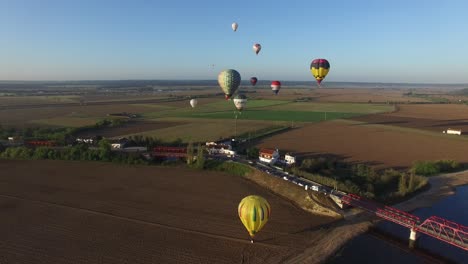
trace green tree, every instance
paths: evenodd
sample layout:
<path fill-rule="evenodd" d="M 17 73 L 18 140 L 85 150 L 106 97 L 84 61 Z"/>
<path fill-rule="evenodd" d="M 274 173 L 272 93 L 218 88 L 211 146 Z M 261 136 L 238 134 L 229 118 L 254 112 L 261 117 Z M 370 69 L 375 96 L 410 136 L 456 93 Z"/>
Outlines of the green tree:
<path fill-rule="evenodd" d="M 247 157 L 250 159 L 257 159 L 259 156 L 259 149 L 254 147 L 252 148 L 248 148 L 246 151 Z"/>
<path fill-rule="evenodd" d="M 399 187 L 398 191 L 402 196 L 406 195 L 406 194 L 408 190 L 407 185 L 407 181 L 406 177 L 407 178 L 405 174 L 401 174 L 400 180 L 399 183 Z"/>
<path fill-rule="evenodd" d="M 200 143 L 199 142 L 197 149 L 197 154 L 196 167 L 200 169 L 203 169 L 205 164 L 204 148 L 202 147 Z"/>
<path fill-rule="evenodd" d="M 190 165 L 193 163 L 194 155 L 194 150 L 193 143 L 191 140 L 188 144 L 187 149 L 187 164 Z"/>
<path fill-rule="evenodd" d="M 111 146 L 110 142 L 106 139 L 102 139 L 104 140 L 99 141 L 98 145 L 99 153 L 99 159 L 103 161 L 111 161 L 112 159 L 112 155 Z"/>
<path fill-rule="evenodd" d="M 415 189 L 415 175 L 412 171 L 409 176 L 408 187 L 408 192 L 413 192 Z"/>

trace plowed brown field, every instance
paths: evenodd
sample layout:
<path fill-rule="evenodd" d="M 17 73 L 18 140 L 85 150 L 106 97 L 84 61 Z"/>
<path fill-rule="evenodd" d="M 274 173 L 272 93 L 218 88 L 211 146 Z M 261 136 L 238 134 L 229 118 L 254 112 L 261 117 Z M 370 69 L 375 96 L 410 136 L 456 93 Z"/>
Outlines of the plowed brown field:
<path fill-rule="evenodd" d="M 327 233 L 319 227 L 330 222 L 330 218 L 311 215 L 245 179 L 220 173 L 199 171 L 180 168 L 144 167 L 133 167 L 102 163 L 47 161 L 0 161 L 0 263 L 189 263 L 280 263 L 300 252 Z M 248 236 L 237 215 L 237 205 L 242 198 L 250 194 L 262 195 L 270 202 L 272 209 L 271 219 L 256 239 L 257 243 L 251 244 L 248 240 Z"/>
<path fill-rule="evenodd" d="M 400 105 L 398 111 L 393 113 L 377 114 L 354 118 L 352 119 L 372 124 L 380 124 L 405 127 L 416 128 L 426 130 L 435 131 L 440 133 L 449 128 L 456 129 L 460 129 L 468 135 L 468 105 L 456 104 L 429 104 L 425 105 Z"/>
<path fill-rule="evenodd" d="M 420 132 L 414 130 L 383 125 L 369 125 L 365 123 L 346 121 L 331 121 L 307 125 L 266 139 L 259 143 L 259 147 L 276 147 L 283 151 L 289 151 L 298 153 L 304 156 L 320 154 L 331 154 L 336 155 L 350 162 L 368 163 L 378 168 L 399 167 L 408 168 L 415 160 L 427 160 L 452 159 L 464 163 L 468 162 L 468 140 L 464 140 L 455 136 L 440 135 L 428 132 Z"/>

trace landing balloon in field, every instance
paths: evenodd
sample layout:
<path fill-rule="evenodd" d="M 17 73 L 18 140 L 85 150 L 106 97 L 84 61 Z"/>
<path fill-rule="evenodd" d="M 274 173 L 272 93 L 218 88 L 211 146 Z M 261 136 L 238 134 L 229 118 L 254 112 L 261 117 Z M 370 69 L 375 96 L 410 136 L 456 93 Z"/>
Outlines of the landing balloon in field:
<path fill-rule="evenodd" d="M 231 26 L 232 28 L 232 29 L 234 32 L 237 31 L 238 25 L 235 21 L 234 24 L 233 22 Z"/>
<path fill-rule="evenodd" d="M 310 66 L 310 70 L 312 74 L 320 86 L 321 83 L 328 73 L 330 68 L 330 66 L 329 62 L 325 59 L 315 59 L 311 62 Z"/>
<path fill-rule="evenodd" d="M 190 102 L 191 107 L 194 108 L 197 106 L 198 102 L 198 100 L 196 99 L 191 99 Z"/>
<path fill-rule="evenodd" d="M 275 95 L 277 95 L 281 87 L 281 82 L 279 81 L 273 81 L 271 84 L 272 91 L 273 91 Z"/>
<path fill-rule="evenodd" d="M 241 112 L 245 107 L 247 103 L 247 97 L 243 94 L 237 94 L 233 99 L 234 104 L 237 109 L 237 110 Z"/>
<path fill-rule="evenodd" d="M 258 56 L 259 51 L 260 53 L 261 48 L 262 48 L 260 44 L 256 43 L 253 45 L 253 49 L 254 51 Z"/>
<path fill-rule="evenodd" d="M 255 86 L 258 80 L 256 77 L 251 77 L 250 80 L 250 84 L 251 82 L 252 86 Z"/>
<path fill-rule="evenodd" d="M 253 242 L 253 238 L 263 227 L 268 221 L 270 216 L 271 210 L 270 206 L 266 199 L 260 196 L 255 195 L 251 195 L 242 199 L 238 206 L 238 214 L 241 221 L 247 230 Z"/>
<path fill-rule="evenodd" d="M 235 92 L 238 88 L 241 82 L 241 78 L 240 73 L 233 69 L 222 70 L 218 75 L 218 81 L 219 85 L 225 94 L 225 96 L 226 100 L 230 98 Z"/>

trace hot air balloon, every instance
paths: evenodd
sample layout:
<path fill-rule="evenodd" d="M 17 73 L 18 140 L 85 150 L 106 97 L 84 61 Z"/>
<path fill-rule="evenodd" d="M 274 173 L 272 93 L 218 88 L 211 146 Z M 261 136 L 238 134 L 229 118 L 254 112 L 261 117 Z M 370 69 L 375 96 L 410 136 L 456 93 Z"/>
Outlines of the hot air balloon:
<path fill-rule="evenodd" d="M 256 77 L 251 77 L 250 82 L 252 85 L 253 86 L 255 86 L 258 80 Z"/>
<path fill-rule="evenodd" d="M 241 77 L 239 73 L 235 70 L 231 69 L 227 69 L 220 72 L 218 76 L 218 82 L 225 95 L 226 100 L 230 98 L 235 92 L 239 86 L 241 82 Z"/>
<path fill-rule="evenodd" d="M 251 195 L 242 199 L 238 207 L 238 214 L 240 219 L 247 230 L 251 238 L 251 242 L 253 243 L 254 236 L 261 230 L 268 220 L 270 216 L 271 210 L 270 206 L 266 199 L 262 197 L 255 195 Z"/>
<path fill-rule="evenodd" d="M 243 94 L 237 94 L 233 99 L 234 104 L 237 109 L 241 112 L 245 107 L 247 103 L 247 97 Z"/>
<path fill-rule="evenodd" d="M 196 99 L 191 99 L 190 102 L 191 107 L 194 108 L 197 106 L 198 102 L 198 100 Z"/>
<path fill-rule="evenodd" d="M 255 52 L 258 56 L 258 52 L 259 53 L 261 49 L 261 45 L 257 43 L 256 42 L 253 46 L 254 53 Z"/>
<path fill-rule="evenodd" d="M 315 78 L 319 86 L 328 73 L 329 72 L 330 66 L 329 62 L 325 59 L 314 59 L 311 64 L 310 66 L 310 70 L 312 74 Z"/>
<path fill-rule="evenodd" d="M 235 21 L 233 24 L 232 22 L 232 26 L 231 24 L 233 31 L 237 31 L 238 25 Z"/>
<path fill-rule="evenodd" d="M 272 91 L 276 94 L 274 95 L 277 95 L 281 87 L 281 82 L 277 81 L 273 81 L 271 84 Z"/>

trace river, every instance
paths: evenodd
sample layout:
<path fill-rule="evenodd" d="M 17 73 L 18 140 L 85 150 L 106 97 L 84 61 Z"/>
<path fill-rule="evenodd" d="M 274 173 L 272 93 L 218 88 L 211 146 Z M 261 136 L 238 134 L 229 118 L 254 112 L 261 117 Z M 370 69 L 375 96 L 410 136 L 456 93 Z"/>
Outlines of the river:
<path fill-rule="evenodd" d="M 344 263 L 424 263 L 437 262 L 468 263 L 468 251 L 456 247 L 423 234 L 419 234 L 415 251 L 408 248 L 409 229 L 387 221 L 381 221 L 376 227 L 376 231 L 363 234 L 355 238 L 349 242 L 333 257 L 327 263 L 339 264 Z M 460 224 L 468 226 L 468 186 L 457 187 L 455 195 L 450 196 L 436 203 L 432 207 L 426 208 L 419 208 L 411 213 L 420 217 L 422 221 L 431 216 L 435 215 Z M 391 237 L 382 235 L 382 233 L 392 233 Z"/>

